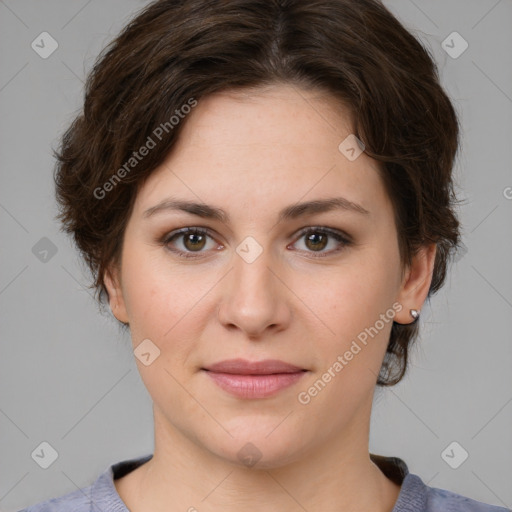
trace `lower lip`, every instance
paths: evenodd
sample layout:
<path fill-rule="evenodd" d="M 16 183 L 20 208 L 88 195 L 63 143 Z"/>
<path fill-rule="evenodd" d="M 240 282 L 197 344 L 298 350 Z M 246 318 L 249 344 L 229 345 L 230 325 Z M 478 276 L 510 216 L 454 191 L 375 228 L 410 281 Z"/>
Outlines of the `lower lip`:
<path fill-rule="evenodd" d="M 264 375 L 245 375 L 221 373 L 206 371 L 206 372 L 220 388 L 237 397 L 249 399 L 269 397 L 297 382 L 307 372 L 303 371 L 293 373 L 274 374 Z"/>

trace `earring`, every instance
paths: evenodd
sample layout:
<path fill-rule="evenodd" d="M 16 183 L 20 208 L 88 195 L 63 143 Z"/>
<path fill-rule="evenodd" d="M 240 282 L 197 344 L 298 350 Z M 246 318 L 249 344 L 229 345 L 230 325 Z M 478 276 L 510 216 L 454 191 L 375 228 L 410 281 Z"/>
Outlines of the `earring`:
<path fill-rule="evenodd" d="M 410 311 L 410 315 L 414 318 L 414 322 L 415 321 L 419 318 L 420 314 L 418 310 L 414 309 L 411 309 Z"/>

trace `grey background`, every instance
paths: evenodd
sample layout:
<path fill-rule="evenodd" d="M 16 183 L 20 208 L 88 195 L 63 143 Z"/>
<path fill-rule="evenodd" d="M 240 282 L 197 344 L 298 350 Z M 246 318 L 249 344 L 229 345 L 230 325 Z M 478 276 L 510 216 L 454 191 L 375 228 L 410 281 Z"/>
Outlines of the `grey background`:
<path fill-rule="evenodd" d="M 58 229 L 53 191 L 51 150 L 81 104 L 83 79 L 100 50 L 145 2 L 132 0 L 1 0 L 0 5 L 0 166 L 1 178 L 0 201 L 1 244 L 0 287 L 1 328 L 0 389 L 0 510 L 17 511 L 24 506 L 89 485 L 110 463 L 153 452 L 151 402 L 136 369 L 127 335 L 123 336 L 112 318 L 100 315 L 85 285 L 89 278 L 69 240 Z M 468 252 L 457 261 L 443 290 L 422 310 L 422 338 L 414 350 L 409 375 L 396 387 L 376 393 L 370 448 L 371 452 L 402 457 L 428 485 L 445 488 L 491 504 L 512 507 L 512 347 L 511 338 L 512 316 L 512 199 L 512 143 L 512 0 L 452 0 L 446 1 L 394 0 L 385 2 L 402 22 L 432 49 L 440 69 L 441 78 L 460 115 L 463 129 L 462 149 L 456 167 L 460 196 L 468 201 L 460 212 Z M 455 30 L 469 42 L 469 48 L 455 60 L 442 49 L 441 42 Z M 31 48 L 31 42 L 43 31 L 48 31 L 60 46 L 45 60 Z M 449 467 L 440 454 L 454 440 L 470 454 L 458 470 Z M 58 459 L 45 471 L 30 456 L 43 440 L 58 451 Z M 42 262 L 32 250 L 43 236 L 51 240 L 58 251 Z"/>

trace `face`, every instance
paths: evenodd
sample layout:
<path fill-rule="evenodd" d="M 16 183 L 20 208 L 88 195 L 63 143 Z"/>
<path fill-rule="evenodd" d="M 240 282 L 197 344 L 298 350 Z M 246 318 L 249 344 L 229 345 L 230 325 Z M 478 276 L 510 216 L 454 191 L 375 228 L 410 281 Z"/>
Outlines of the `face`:
<path fill-rule="evenodd" d="M 376 380 L 385 352 L 393 321 L 410 323 L 409 308 L 419 309 L 428 290 L 433 254 L 421 259 L 402 276 L 393 208 L 379 176 L 377 164 L 364 153 L 351 160 L 337 148 L 352 132 L 348 115 L 331 97 L 286 86 L 274 86 L 251 93 L 222 92 L 201 100 L 188 117 L 177 146 L 140 189 L 126 229 L 120 266 L 105 278 L 115 316 L 130 325 L 134 352 L 147 354 L 136 361 L 144 383 L 153 400 L 157 438 L 182 439 L 200 452 L 239 464 L 246 455 L 257 457 L 261 467 L 275 467 L 336 446 L 347 449 L 365 440 Z M 276 360 L 295 366 L 299 371 L 268 365 L 247 370 L 260 375 L 242 376 L 240 367 L 214 369 L 214 364 L 234 358 L 252 362 Z"/>

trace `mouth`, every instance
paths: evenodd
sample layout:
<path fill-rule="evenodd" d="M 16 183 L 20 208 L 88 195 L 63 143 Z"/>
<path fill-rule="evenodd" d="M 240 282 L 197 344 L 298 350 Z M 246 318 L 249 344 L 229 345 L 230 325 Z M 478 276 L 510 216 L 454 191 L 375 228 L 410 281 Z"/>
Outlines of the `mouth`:
<path fill-rule="evenodd" d="M 241 359 L 232 359 L 216 363 L 202 369 L 215 384 L 228 393 L 239 398 L 250 399 L 270 397 L 282 390 L 291 386 L 301 379 L 308 370 L 296 366 L 279 360 L 248 361 Z"/>

